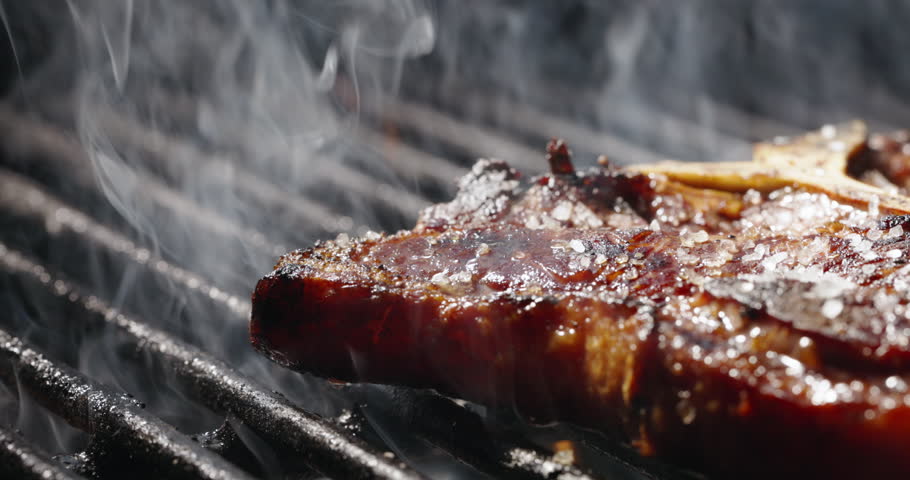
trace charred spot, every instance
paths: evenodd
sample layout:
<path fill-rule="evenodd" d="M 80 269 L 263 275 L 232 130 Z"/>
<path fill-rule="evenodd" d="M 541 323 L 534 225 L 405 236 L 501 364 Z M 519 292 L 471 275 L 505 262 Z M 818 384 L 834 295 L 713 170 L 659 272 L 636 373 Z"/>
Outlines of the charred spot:
<path fill-rule="evenodd" d="M 561 139 L 551 139 L 547 145 L 547 160 L 550 166 L 551 172 L 556 175 L 570 175 L 575 173 L 575 169 L 571 161 L 571 153 L 566 143 Z"/>
<path fill-rule="evenodd" d="M 305 269 L 305 266 L 295 263 L 287 263 L 282 265 L 275 270 L 273 274 L 275 276 L 283 278 L 293 278 L 298 276 L 301 271 Z"/>
<path fill-rule="evenodd" d="M 614 243 L 609 243 L 606 242 L 602 243 L 591 243 L 589 246 L 586 242 L 586 246 L 592 250 L 595 255 L 599 254 L 611 259 L 625 252 L 625 247 L 622 245 Z"/>
<path fill-rule="evenodd" d="M 762 309 L 757 308 L 749 306 L 744 306 L 742 313 L 742 317 L 751 321 L 755 321 L 760 319 L 763 315 Z"/>
<path fill-rule="evenodd" d="M 649 256 L 645 264 L 646 268 L 653 271 L 656 270 L 660 270 L 668 268 L 673 265 L 673 260 L 668 255 L 658 252 Z"/>

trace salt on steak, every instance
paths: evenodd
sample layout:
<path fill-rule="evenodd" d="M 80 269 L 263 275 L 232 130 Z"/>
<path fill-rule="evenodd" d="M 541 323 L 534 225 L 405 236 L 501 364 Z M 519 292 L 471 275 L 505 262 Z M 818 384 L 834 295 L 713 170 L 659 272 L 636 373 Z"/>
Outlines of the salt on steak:
<path fill-rule="evenodd" d="M 669 163 L 620 168 L 608 165 L 576 173 L 564 144 L 549 145 L 551 173 L 526 181 L 503 161 L 480 160 L 462 180 L 455 200 L 425 209 L 414 230 L 354 239 L 344 237 L 285 255 L 255 289 L 250 330 L 253 347 L 283 366 L 332 378 L 425 387 L 492 406 L 513 406 L 533 419 L 561 419 L 624 437 L 641 451 L 720 477 L 898 478 L 910 471 L 910 275 L 910 200 L 903 198 L 895 153 L 868 142 L 863 124 L 854 123 L 757 145 L 752 163 Z M 878 182 L 874 185 L 854 180 L 847 172 Z"/>

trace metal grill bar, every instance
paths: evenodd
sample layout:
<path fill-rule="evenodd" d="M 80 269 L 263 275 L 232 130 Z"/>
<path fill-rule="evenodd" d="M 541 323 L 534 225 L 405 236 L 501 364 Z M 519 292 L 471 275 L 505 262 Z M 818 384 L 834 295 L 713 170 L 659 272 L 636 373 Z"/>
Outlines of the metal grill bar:
<path fill-rule="evenodd" d="M 450 161 L 416 149 L 401 142 L 391 142 L 388 137 L 375 132 L 369 125 L 359 124 L 357 129 L 351 132 L 359 141 L 360 145 L 380 154 L 387 165 L 402 179 L 412 178 L 416 175 L 423 178 L 448 184 L 464 173 L 464 169 L 453 165 Z M 200 108 L 196 99 L 181 93 L 149 86 L 145 93 L 154 105 L 165 105 L 171 121 L 175 121 L 181 131 L 198 132 L 197 108 Z M 338 162 L 326 160 L 319 162 L 319 170 L 325 168 L 325 180 L 346 188 L 354 187 L 361 193 L 359 185 L 349 185 L 345 175 L 351 173 L 363 175 L 361 171 Z M 246 147 L 242 142 L 244 125 L 226 125 L 221 127 L 226 145 L 229 149 L 244 151 Z M 363 192 L 366 198 L 372 197 L 373 193 L 368 189 Z M 376 179 L 371 177 L 368 188 L 376 183 Z M 426 200 L 417 196 L 419 200 L 418 204 L 423 204 Z M 405 213 L 413 216 L 414 210 Z M 237 143 L 230 140 L 238 139 Z M 401 201 L 396 199 L 393 204 Z"/>
<path fill-rule="evenodd" d="M 4 330 L 0 330 L 0 371 L 0 376 L 9 386 L 19 385 L 26 389 L 35 400 L 62 417 L 69 423 L 92 434 L 113 446 L 162 469 L 165 474 L 178 478 L 197 478 L 213 480 L 242 479 L 250 478 L 247 474 L 218 456 L 206 450 L 159 419 L 143 411 L 144 406 L 136 400 L 96 384 L 69 368 L 55 364 Z"/>
<path fill-rule="evenodd" d="M 400 387 L 393 387 L 391 396 L 386 403 L 392 407 L 382 413 L 394 417 L 416 435 L 444 449 L 463 461 L 482 471 L 490 473 L 495 476 L 519 479 L 533 479 L 548 478 L 566 480 L 592 480 L 590 476 L 570 463 L 561 462 L 522 439 L 511 436 L 501 441 L 492 438 L 478 416 L 447 398 L 426 392 Z M 363 389 L 357 384 L 346 387 L 345 392 L 353 398 L 368 400 Z"/>
<path fill-rule="evenodd" d="M 428 136 L 442 137 L 475 156 L 497 156 L 532 172 L 540 171 L 544 167 L 543 151 L 530 149 L 502 135 L 494 133 L 492 129 L 470 125 L 415 102 L 390 100 L 381 111 L 374 112 L 377 116 L 419 131 Z M 653 162 L 661 159 L 660 155 L 604 132 L 595 132 L 576 123 L 566 121 L 523 105 L 510 103 L 504 104 L 505 100 L 488 103 L 478 99 L 477 104 L 482 104 L 489 109 L 503 109 L 511 113 L 510 122 L 521 133 L 544 139 L 553 136 L 564 136 L 590 152 L 602 153 L 641 162 Z"/>
<path fill-rule="evenodd" d="M 264 180 L 257 174 L 223 155 L 204 152 L 188 141 L 136 123 L 115 111 L 106 111 L 98 117 L 105 132 L 113 141 L 141 149 L 142 153 L 151 157 L 163 167 L 168 182 L 179 182 L 185 166 L 180 163 L 190 158 L 194 167 L 207 172 L 207 181 L 230 186 L 239 190 L 242 196 L 256 202 L 262 210 L 274 215 L 284 215 L 291 224 L 309 224 L 316 223 L 328 231 L 338 231 L 337 222 L 322 222 L 336 217 L 341 213 L 331 211 L 322 204 L 280 188 L 284 182 Z M 368 176 L 341 163 L 328 159 L 312 160 L 316 165 L 313 169 L 314 177 L 306 180 L 315 182 L 326 181 L 334 183 L 341 178 L 345 179 L 344 186 L 361 197 L 379 200 L 385 207 L 409 216 L 425 204 L 424 200 L 406 191 L 399 191 L 397 197 L 383 195 L 376 178 Z"/>
<path fill-rule="evenodd" d="M 67 470 L 59 463 L 53 460 L 44 453 L 39 451 L 29 444 L 26 440 L 16 433 L 0 427 L 0 477 L 27 480 L 78 480 L 84 478 Z"/>
<path fill-rule="evenodd" d="M 448 96 L 470 105 L 470 114 L 491 118 L 498 112 L 509 112 L 508 119 L 499 125 L 484 130 L 485 135 L 499 138 L 518 135 L 542 142 L 554 135 L 563 137 L 574 147 L 587 154 L 604 154 L 625 163 L 654 162 L 667 159 L 668 155 L 626 140 L 604 128 L 596 129 L 556 114 L 548 113 L 525 103 L 516 102 L 503 97 L 489 98 L 471 89 Z M 741 137 L 732 136 L 712 130 L 664 111 L 653 110 L 642 104 L 614 101 L 609 104 L 612 129 L 651 133 L 659 132 L 658 141 L 681 146 L 684 151 L 699 151 L 698 142 L 711 142 L 722 157 L 716 160 L 740 158 L 749 152 L 751 145 Z M 456 136 L 467 135 L 480 128 L 438 112 L 416 102 L 402 101 L 391 101 L 375 115 L 418 130 L 428 136 L 446 135 L 445 139 L 452 138 L 452 142 L 459 142 Z M 598 98 L 600 93 L 579 91 L 561 93 L 576 98 Z M 470 149 L 472 143 L 468 140 L 457 144 L 478 155 L 483 153 Z M 535 170 L 540 170 L 543 162 L 537 162 Z M 558 98 L 561 94 L 556 88 L 553 95 Z M 503 133 L 493 133 L 497 128 Z M 446 107 L 459 108 L 453 105 Z"/>
<path fill-rule="evenodd" d="M 279 168 L 294 162 L 275 162 L 273 171 L 255 171 L 243 166 L 244 162 L 227 153 L 203 150 L 191 141 L 139 122 L 135 119 L 109 108 L 99 108 L 96 117 L 106 136 L 118 145 L 126 145 L 153 159 L 168 183 L 180 182 L 186 166 L 182 163 L 191 159 L 193 167 L 206 172 L 206 181 L 226 185 L 238 190 L 240 195 L 260 205 L 263 211 L 268 211 L 273 215 L 285 215 L 291 224 L 319 224 L 328 232 L 340 231 L 336 221 L 322 222 L 343 214 L 318 201 L 311 200 L 292 191 L 297 185 L 288 184 L 288 172 Z M 361 198 L 377 201 L 385 208 L 409 218 L 426 204 L 426 200 L 406 190 L 396 189 L 390 184 L 334 159 L 322 158 L 315 152 L 305 152 L 314 157 L 308 160 L 312 165 L 304 181 L 314 183 L 327 183 L 339 186 Z M 172 99 L 161 92 L 157 97 L 167 105 L 178 103 L 180 98 Z M 195 127 L 193 120 L 174 115 L 188 129 Z M 240 155 L 245 154 L 244 145 L 234 145 Z M 65 118 L 70 112 L 64 107 L 58 115 Z M 238 132 L 235 138 L 245 138 Z M 70 105 L 66 102 L 58 103 L 62 105 Z"/>
<path fill-rule="evenodd" d="M 148 353 L 171 370 L 193 393 L 200 401 L 214 410 L 231 414 L 271 443 L 285 446 L 308 459 L 314 468 L 328 475 L 343 478 L 381 478 L 402 480 L 420 478 L 414 471 L 396 465 L 389 459 L 373 452 L 369 448 L 318 416 L 302 411 L 283 398 L 268 392 L 251 379 L 233 371 L 222 362 L 201 351 L 143 323 L 121 314 L 96 297 L 84 297 L 68 283 L 51 275 L 46 269 L 26 258 L 20 253 L 0 244 L 0 266 L 10 274 L 30 280 L 32 284 L 52 285 L 56 295 L 83 306 L 87 314 L 84 319 L 94 326 L 108 326 L 119 330 L 130 347 L 129 351 L 138 358 Z"/>
<path fill-rule="evenodd" d="M 358 131 L 358 138 L 379 151 L 382 155 L 384 160 L 403 178 L 410 178 L 415 177 L 426 180 L 431 180 L 450 188 L 454 185 L 454 181 L 465 173 L 465 169 L 457 167 L 447 160 L 417 149 L 399 141 L 393 141 L 388 137 L 380 134 L 368 128 L 364 127 Z"/>
<path fill-rule="evenodd" d="M 532 172 L 540 171 L 543 166 L 543 150 L 537 150 L 503 136 L 494 133 L 489 129 L 464 123 L 430 108 L 414 103 L 403 101 L 389 102 L 374 110 L 366 112 L 380 121 L 387 120 L 397 125 L 409 128 L 420 132 L 431 138 L 441 139 L 455 146 L 474 157 L 496 157 L 507 161 L 516 167 Z"/>
<path fill-rule="evenodd" d="M 7 212 L 25 217 L 38 219 L 49 232 L 58 235 L 67 233 L 89 241 L 98 249 L 123 257 L 128 261 L 147 266 L 153 273 L 164 277 L 189 292 L 197 291 L 241 318 L 248 316 L 251 306 L 249 301 L 218 288 L 206 279 L 169 262 L 150 250 L 140 247 L 127 237 L 93 220 L 82 212 L 67 206 L 57 198 L 24 177 L 0 169 L 0 203 Z"/>
<path fill-rule="evenodd" d="M 4 140 L 0 146 L 11 155 L 28 158 L 31 168 L 40 163 L 49 171 L 66 172 L 71 187 L 76 186 L 87 192 L 95 190 L 96 186 L 90 163 L 86 157 L 82 146 L 75 139 L 49 124 L 28 119 L 0 104 L 0 128 L 4 133 Z M 152 178 L 144 175 L 135 182 L 135 198 L 148 200 L 169 215 L 188 217 L 198 226 L 220 237 L 241 238 L 252 247 L 260 249 L 269 255 L 277 255 L 286 251 L 286 247 L 272 243 L 260 232 L 236 225 L 214 212 L 201 206 Z M 334 215 L 317 224 L 331 224 Z"/>

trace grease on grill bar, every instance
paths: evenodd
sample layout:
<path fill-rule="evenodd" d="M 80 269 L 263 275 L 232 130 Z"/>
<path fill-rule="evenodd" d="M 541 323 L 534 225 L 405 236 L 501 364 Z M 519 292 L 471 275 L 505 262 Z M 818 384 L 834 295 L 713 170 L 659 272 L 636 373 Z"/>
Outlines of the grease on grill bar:
<path fill-rule="evenodd" d="M 161 474 L 176 478 L 196 478 L 218 480 L 251 478 L 239 469 L 213 453 L 205 451 L 202 447 L 160 420 L 143 411 L 144 405 L 139 401 L 95 384 L 70 368 L 55 364 L 17 338 L 0 329 L 0 378 L 8 384 L 21 386 L 37 401 L 64 418 L 71 424 L 91 433 L 108 447 L 124 453 L 137 460 L 161 469 Z"/>
<path fill-rule="evenodd" d="M 7 478 L 16 478 L 22 480 L 78 480 L 82 477 L 66 469 L 59 463 L 53 460 L 44 453 L 34 448 L 29 442 L 16 432 L 0 427 L 0 477 Z"/>

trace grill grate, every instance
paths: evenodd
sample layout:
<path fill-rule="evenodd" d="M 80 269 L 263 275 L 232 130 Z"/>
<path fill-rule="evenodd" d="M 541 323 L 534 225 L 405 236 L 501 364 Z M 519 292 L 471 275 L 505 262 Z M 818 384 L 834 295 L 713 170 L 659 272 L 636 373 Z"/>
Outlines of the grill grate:
<path fill-rule="evenodd" d="M 246 341 L 242 331 L 250 306 L 244 298 L 247 281 L 259 272 L 238 271 L 228 261 L 216 284 L 163 252 L 142 245 L 143 236 L 117 215 L 96 208 L 104 199 L 91 197 L 95 183 L 80 145 L 69 131 L 62 112 L 44 118 L 26 117 L 9 105 L 0 107 L 0 127 L 5 133 L 3 166 L 0 170 L 0 208 L 5 231 L 30 233 L 0 238 L 0 270 L 13 291 L 28 292 L 42 306 L 57 304 L 44 328 L 113 334 L 131 365 L 126 367 L 143 375 L 149 361 L 163 369 L 199 407 L 233 419 L 213 433 L 188 437 L 112 388 L 100 386 L 68 366 L 65 351 L 56 362 L 53 342 L 34 346 L 51 354 L 47 358 L 35 352 L 20 333 L 29 327 L 11 317 L 1 324 L 5 379 L 72 424 L 92 434 L 86 461 L 70 462 L 75 470 L 102 477 L 105 470 L 92 467 L 119 448 L 170 475 L 192 478 L 240 478 L 265 474 L 234 431 L 235 424 L 247 428 L 277 451 L 285 466 L 294 457 L 306 476 L 323 474 L 339 478 L 416 478 L 426 473 L 383 450 L 393 448 L 367 417 L 378 412 L 363 411 L 358 405 L 390 405 L 379 413 L 423 441 L 446 452 L 471 475 L 517 478 L 694 478 L 690 474 L 638 456 L 600 436 L 565 426 L 554 427 L 534 441 L 527 437 L 527 426 L 515 428 L 501 422 L 489 425 L 469 407 L 429 392 L 355 385 L 319 387 L 356 406 L 336 422 L 300 407 L 216 359 L 226 347 L 197 338 L 180 324 L 200 320 L 189 318 L 144 319 L 113 309 L 96 292 L 117 291 L 109 285 L 98 285 L 98 278 L 119 278 L 127 270 L 142 293 L 116 302 L 127 307 L 180 291 L 187 301 L 234 326 L 238 346 Z M 193 226 L 197 238 L 240 239 L 260 258 L 273 258 L 292 245 L 340 232 L 366 229 L 343 217 L 346 206 L 289 192 L 279 173 L 245 171 L 232 157 L 207 151 L 178 137 L 111 114 L 105 125 L 132 154 L 148 157 L 155 171 L 141 171 L 138 195 L 164 223 L 176 217 Z M 567 132 L 581 139 L 582 149 L 611 148 L 629 161 L 658 160 L 664 154 L 595 132 L 562 119 L 526 111 L 514 131 L 482 129 L 418 103 L 401 102 L 371 113 L 358 139 L 367 156 L 379 156 L 395 176 L 431 186 L 429 192 L 401 194 L 401 189 L 357 169 L 371 160 L 360 157 L 319 171 L 320 178 L 387 213 L 376 227 L 387 229 L 409 224 L 418 207 L 452 194 L 451 180 L 473 157 L 492 152 L 528 171 L 540 170 L 539 153 L 528 145 L 550 132 Z M 262 211 L 276 212 L 280 222 L 309 227 L 294 237 L 265 237 L 258 226 L 236 224 L 209 205 L 202 205 L 169 186 L 178 181 L 178 161 L 190 161 L 214 172 L 230 171 L 244 178 L 212 176 L 212 182 L 243 186 L 243 194 Z M 580 468 L 540 448 L 539 438 L 570 439 L 585 468 Z M 453 163 L 425 152 L 419 142 L 401 143 L 401 139 L 432 138 L 459 162 Z M 99 424 L 87 422 L 85 415 L 103 405 L 115 406 Z M 37 475 L 61 464 L 48 459 L 21 467 Z M 728 145 L 742 145 L 752 137 L 746 131 L 725 140 Z M 16 458 L 25 459 L 28 441 L 7 435 L 19 448 Z M 48 371 L 63 381 L 67 388 L 55 390 Z M 93 257 L 96 271 L 84 272 L 86 255 Z M 61 171 L 71 172 L 63 185 L 56 179 Z M 378 133 L 379 127 L 397 134 L 397 139 Z M 665 122 L 683 122 L 668 114 L 661 114 Z M 765 121 L 763 129 L 781 128 L 777 123 Z M 699 127 L 688 124 L 686 131 L 695 136 Z M 65 244 L 70 255 L 54 255 Z M 75 403 L 83 406 L 79 413 L 66 407 Z M 741 122 L 744 114 L 728 109 Z"/>

